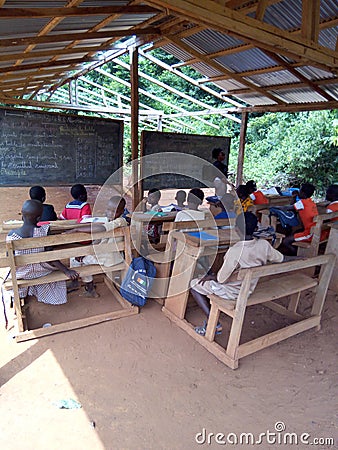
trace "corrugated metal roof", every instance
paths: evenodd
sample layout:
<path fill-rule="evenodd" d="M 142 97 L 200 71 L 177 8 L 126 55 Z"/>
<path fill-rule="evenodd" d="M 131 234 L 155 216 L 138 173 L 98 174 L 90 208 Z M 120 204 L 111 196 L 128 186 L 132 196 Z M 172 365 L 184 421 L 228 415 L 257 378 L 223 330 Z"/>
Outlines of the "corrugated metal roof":
<path fill-rule="evenodd" d="M 275 91 L 271 90 L 272 93 L 282 100 L 288 103 L 303 103 L 320 102 L 325 101 L 325 98 L 311 88 L 296 88 L 292 89 L 288 89 Z"/>
<path fill-rule="evenodd" d="M 254 75 L 245 78 L 245 79 L 252 82 L 261 87 L 277 85 L 281 84 L 294 83 L 299 81 L 299 79 L 288 71 L 286 70 L 277 71 L 273 72 Z"/>
<path fill-rule="evenodd" d="M 175 3 L 166 9 L 166 0 L 148 0 L 151 5 L 159 5 L 156 14 L 147 4 L 133 3 L 128 0 L 79 0 L 73 4 L 66 0 L 58 1 L 5 0 L 0 10 L 18 8 L 15 18 L 0 17 L 0 94 L 5 89 L 12 97 L 27 87 L 31 89 L 43 81 L 41 88 L 48 88 L 55 79 L 59 80 L 57 84 L 69 81 L 78 71 L 87 70 L 95 64 L 101 64 L 100 57 L 111 59 L 116 54 L 105 46 L 130 42 L 130 37 L 114 36 L 114 32 L 137 27 L 152 27 L 152 31 L 137 37 L 138 42 L 150 43 L 151 39 L 179 62 L 196 61 L 190 66 L 211 81 L 218 88 L 231 92 L 232 96 L 250 105 L 273 104 L 273 99 L 267 97 L 264 92 L 281 100 L 286 103 L 311 102 L 311 95 L 314 102 L 330 100 L 330 95 L 325 99 L 313 89 L 313 83 L 336 99 L 337 58 L 332 57 L 335 50 L 338 33 L 337 19 L 338 13 L 337 0 L 320 0 L 320 20 L 326 22 L 318 25 L 320 30 L 318 46 L 304 39 L 301 32 L 302 10 L 302 0 L 285 0 L 268 2 L 262 21 L 254 32 L 254 41 L 242 30 L 247 15 L 254 18 L 259 0 L 249 0 L 245 2 L 227 2 L 224 13 L 232 23 L 242 13 L 241 22 L 230 27 L 226 20 L 214 29 L 212 25 L 203 27 L 207 17 L 197 20 L 189 19 L 189 13 L 181 16 L 175 12 Z M 262 34 L 266 24 L 274 26 L 270 31 L 275 38 L 273 46 Z M 36 8 L 60 8 L 55 13 L 57 20 L 53 21 L 53 15 L 44 18 L 45 11 Z M 74 34 L 63 42 L 58 42 L 59 34 Z M 36 17 L 26 14 L 24 8 L 35 8 Z M 111 9 L 115 6 L 122 7 L 127 5 L 128 9 L 117 12 Z M 236 8 L 236 17 L 228 12 L 229 7 Z M 16 46 L 14 39 L 26 38 L 24 43 L 20 40 Z M 154 25 L 161 26 L 160 33 L 153 29 Z M 232 72 L 236 73 L 235 78 L 225 78 Z M 201 2 L 202 7 L 208 7 L 208 2 Z M 48 70 L 44 79 L 43 66 Z M 46 52 L 46 56 L 39 56 L 39 52 Z M 112 33 L 104 38 L 101 33 Z M 328 79 L 333 79 L 332 84 L 326 84 Z M 102 7 L 106 10 L 88 10 Z M 173 35 L 175 43 L 168 42 Z M 300 50 L 295 51 L 295 42 Z M 93 39 L 88 35 L 94 32 Z M 321 45 L 329 50 L 323 51 Z M 12 42 L 2 41 L 9 38 Z M 216 6 L 210 2 L 210 8 Z M 67 5 L 72 8 L 68 12 Z M 184 49 L 180 48 L 180 40 Z M 10 60 L 12 54 L 17 55 Z M 286 84 L 285 90 L 280 88 Z M 84 6 L 87 10 L 81 12 Z"/>
<path fill-rule="evenodd" d="M 242 72 L 276 66 L 276 62 L 262 51 L 256 48 L 242 51 L 228 55 L 221 56 L 214 59 L 223 66 L 228 69 L 234 72 Z"/>
<path fill-rule="evenodd" d="M 191 36 L 182 39 L 182 41 L 187 43 L 198 51 L 202 53 L 214 53 L 223 50 L 238 46 L 243 44 L 242 41 L 233 37 L 213 30 L 207 29 L 208 30 L 203 30 Z"/>

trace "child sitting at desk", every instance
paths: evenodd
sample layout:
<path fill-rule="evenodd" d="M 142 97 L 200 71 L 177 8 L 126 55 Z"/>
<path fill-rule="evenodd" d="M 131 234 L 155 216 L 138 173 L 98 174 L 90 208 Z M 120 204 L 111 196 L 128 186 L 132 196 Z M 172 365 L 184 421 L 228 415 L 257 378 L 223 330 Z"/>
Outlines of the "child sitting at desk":
<path fill-rule="evenodd" d="M 238 216 L 236 220 L 236 227 L 238 232 L 244 239 L 238 242 L 228 250 L 224 257 L 223 265 L 216 275 L 207 275 L 201 279 L 195 279 L 191 281 L 191 289 L 190 291 L 197 303 L 208 318 L 210 310 L 208 295 L 214 294 L 228 301 L 235 302 L 241 289 L 241 281 L 237 280 L 238 269 L 242 269 L 254 267 L 267 264 L 267 262 L 272 262 L 279 263 L 287 259 L 278 251 L 274 249 L 268 241 L 261 239 L 254 239 L 253 234 L 257 227 L 257 217 L 250 211 Z M 196 332 L 201 335 L 205 335 L 206 331 L 207 321 L 205 321 L 203 325 L 195 328 Z M 251 292 L 255 289 L 258 279 L 252 279 L 250 288 Z M 222 326 L 219 322 L 216 328 L 216 334 L 222 333 Z"/>
<path fill-rule="evenodd" d="M 197 209 L 202 203 L 204 199 L 204 193 L 200 188 L 194 188 L 189 191 L 187 201 L 187 208 L 184 210 L 178 212 L 175 218 L 175 222 L 186 221 L 197 221 L 205 219 L 205 212 Z"/>
<path fill-rule="evenodd" d="M 186 192 L 183 190 L 178 190 L 176 193 L 175 199 L 177 203 L 177 206 L 178 210 L 181 210 L 186 208 L 186 206 L 184 203 L 186 200 L 186 196 L 187 198 Z"/>
<path fill-rule="evenodd" d="M 57 220 L 57 216 L 55 211 L 53 205 L 44 203 L 46 199 L 46 193 L 45 189 L 41 186 L 34 186 L 30 188 L 29 194 L 31 199 L 34 200 L 40 201 L 43 205 L 43 210 L 42 214 L 40 218 L 40 222 L 50 221 L 54 221 Z"/>
<path fill-rule="evenodd" d="M 246 185 L 239 185 L 236 190 L 236 192 L 238 196 L 238 200 L 235 201 L 235 210 L 237 215 L 247 212 L 250 206 L 253 206 L 253 202 L 249 195 L 249 191 Z"/>
<path fill-rule="evenodd" d="M 161 212 L 162 211 L 160 206 L 159 203 L 161 197 L 161 193 L 159 189 L 155 188 L 153 188 L 148 191 L 148 197 L 143 198 L 142 203 L 142 208 L 144 212 L 147 211 Z M 150 208 L 148 209 L 146 204 L 150 204 Z"/>
<path fill-rule="evenodd" d="M 106 210 L 106 215 L 108 222 L 102 224 L 94 223 L 84 227 L 74 228 L 64 233 L 67 234 L 77 232 L 84 232 L 89 233 L 93 232 L 110 231 L 120 227 L 128 226 L 126 219 L 122 217 L 126 203 L 124 198 L 119 196 L 112 196 L 108 202 Z M 96 244 L 96 255 L 87 255 L 80 258 L 71 258 L 71 267 L 77 267 L 95 264 L 99 264 L 106 267 L 110 267 L 122 263 L 124 260 L 123 254 L 114 248 L 116 244 L 121 238 L 117 237 L 118 238 L 109 238 L 107 243 L 111 244 L 111 251 L 108 253 L 103 253 L 100 249 L 100 244 L 106 244 L 107 240 L 103 239 L 99 244 Z M 96 298 L 100 295 L 96 292 L 92 275 L 82 277 L 82 281 L 86 284 L 82 296 Z M 71 288 L 77 288 L 74 284 Z"/>
<path fill-rule="evenodd" d="M 87 192 L 85 186 L 81 184 L 74 184 L 71 189 L 71 194 L 74 200 L 68 203 L 60 215 L 60 219 L 66 220 L 75 219 L 80 223 L 81 218 L 85 216 L 89 217 L 92 213 L 91 212 L 91 208 L 87 200 Z"/>
<path fill-rule="evenodd" d="M 297 251 L 296 247 L 291 244 L 294 242 L 310 242 L 312 238 L 311 228 L 315 225 L 314 217 L 318 215 L 318 210 L 316 204 L 311 198 L 316 188 L 311 183 L 303 183 L 299 191 L 299 199 L 297 202 L 295 197 L 293 197 L 295 203 L 291 205 L 279 207 L 277 208 L 284 210 L 296 210 L 298 213 L 303 226 L 303 231 L 291 234 L 283 239 L 280 250 L 291 255 L 296 255 Z"/>
<path fill-rule="evenodd" d="M 326 200 L 330 202 L 330 203 L 326 208 L 326 213 L 338 212 L 338 184 L 333 184 L 335 185 L 331 185 L 327 188 L 326 195 Z M 334 221 L 338 221 L 337 217 Z"/>
<path fill-rule="evenodd" d="M 26 238 L 47 236 L 49 229 L 49 225 L 36 226 L 43 212 L 43 204 L 37 200 L 28 200 L 23 204 L 22 211 L 23 224 L 20 228 L 9 231 L 6 242 Z M 19 288 L 20 297 L 23 298 L 29 295 L 35 296 L 39 302 L 55 305 L 63 304 L 67 302 L 67 290 L 65 281 L 59 281 Z M 17 279 L 23 279 L 28 280 L 38 278 L 49 274 L 58 269 L 68 276 L 69 279 L 75 280 L 79 277 L 77 272 L 69 269 L 59 261 L 54 261 L 51 263 L 40 263 L 28 264 L 17 269 L 16 274 Z M 43 252 L 45 248 L 30 249 L 29 253 L 36 253 Z M 19 250 L 15 254 L 27 254 L 27 250 Z"/>
<path fill-rule="evenodd" d="M 249 195 L 255 205 L 258 204 L 267 204 L 270 202 L 269 201 L 265 195 L 259 190 L 257 190 L 257 188 L 256 184 L 254 180 L 249 180 L 246 184 L 246 185 L 248 189 Z"/>

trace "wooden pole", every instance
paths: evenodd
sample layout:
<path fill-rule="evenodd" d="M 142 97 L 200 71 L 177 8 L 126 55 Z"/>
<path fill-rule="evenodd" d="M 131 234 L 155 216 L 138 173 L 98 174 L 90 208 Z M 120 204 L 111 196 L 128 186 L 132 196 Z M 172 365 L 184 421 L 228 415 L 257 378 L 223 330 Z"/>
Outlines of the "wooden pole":
<path fill-rule="evenodd" d="M 130 69 L 131 91 L 131 140 L 132 174 L 132 205 L 134 211 L 140 200 L 140 195 L 138 186 L 139 178 L 139 164 L 138 159 L 139 153 L 138 130 L 139 103 L 138 86 L 138 51 L 137 47 L 133 47 L 130 51 Z"/>
<path fill-rule="evenodd" d="M 243 111 L 242 116 L 240 134 L 239 152 L 238 155 L 237 175 L 236 178 L 236 186 L 242 184 L 243 176 L 244 157 L 245 143 L 247 126 L 248 118 L 248 113 Z"/>

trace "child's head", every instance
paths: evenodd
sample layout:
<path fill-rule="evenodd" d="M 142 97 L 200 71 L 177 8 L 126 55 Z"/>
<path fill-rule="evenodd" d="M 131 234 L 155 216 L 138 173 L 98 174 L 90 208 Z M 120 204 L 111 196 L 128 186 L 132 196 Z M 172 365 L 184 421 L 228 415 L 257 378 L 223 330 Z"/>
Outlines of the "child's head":
<path fill-rule="evenodd" d="M 154 206 L 158 204 L 161 197 L 161 193 L 159 189 L 155 188 L 153 188 L 148 191 L 148 203 L 152 206 Z"/>
<path fill-rule="evenodd" d="M 239 230 L 241 235 L 243 236 L 244 234 L 249 237 L 252 236 L 254 232 L 257 228 L 258 220 L 256 216 L 256 215 L 251 212 L 246 212 L 243 214 L 241 214 L 237 216 L 236 221 L 236 226 Z"/>
<path fill-rule="evenodd" d="M 249 191 L 246 185 L 239 185 L 236 190 L 236 192 L 240 200 L 245 200 L 249 195 Z"/>
<path fill-rule="evenodd" d="M 214 148 L 212 151 L 212 158 L 219 161 L 224 161 L 225 157 L 225 155 L 224 151 L 220 148 Z"/>
<path fill-rule="evenodd" d="M 87 192 L 85 186 L 81 184 L 76 184 L 72 186 L 71 190 L 71 194 L 74 199 L 77 200 L 84 202 L 87 201 Z"/>
<path fill-rule="evenodd" d="M 28 200 L 26 201 L 25 201 L 22 207 L 22 217 L 25 224 L 31 224 L 36 225 L 40 218 L 42 214 L 43 209 L 43 205 L 41 201 L 37 200 Z"/>
<path fill-rule="evenodd" d="M 188 208 L 193 210 L 197 210 L 200 205 L 202 204 L 204 197 L 204 193 L 201 189 L 197 188 L 194 188 L 189 191 L 187 199 L 188 207 Z"/>
<path fill-rule="evenodd" d="M 326 195 L 326 200 L 331 202 L 338 201 L 338 184 L 333 184 L 335 185 L 331 185 L 327 188 Z"/>
<path fill-rule="evenodd" d="M 180 204 L 183 205 L 183 204 L 186 200 L 186 192 L 183 190 L 178 190 L 176 193 L 175 199 L 179 205 Z"/>
<path fill-rule="evenodd" d="M 123 213 L 125 208 L 126 202 L 124 198 L 120 196 L 114 196 L 109 199 L 106 210 L 106 216 L 109 220 L 113 220 L 118 218 L 122 216 Z"/>
<path fill-rule="evenodd" d="M 256 184 L 254 180 L 249 180 L 246 184 L 247 190 L 248 188 L 249 195 L 257 190 L 257 188 Z"/>
<path fill-rule="evenodd" d="M 42 203 L 44 202 L 46 198 L 46 194 L 45 189 L 41 186 L 34 186 L 30 188 L 29 194 L 31 199 L 40 201 Z"/>
<path fill-rule="evenodd" d="M 305 183 L 303 184 L 302 184 L 299 191 L 299 195 L 301 199 L 303 199 L 310 198 L 313 194 L 315 190 L 315 186 L 309 183 Z"/>

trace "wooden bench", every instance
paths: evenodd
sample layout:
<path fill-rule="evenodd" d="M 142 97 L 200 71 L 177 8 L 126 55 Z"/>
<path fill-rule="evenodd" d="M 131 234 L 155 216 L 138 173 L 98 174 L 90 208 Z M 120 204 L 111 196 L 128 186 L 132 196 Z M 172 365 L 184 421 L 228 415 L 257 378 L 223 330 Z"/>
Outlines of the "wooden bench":
<path fill-rule="evenodd" d="M 195 221 L 167 222 L 163 224 L 163 231 L 168 233 L 166 236 L 164 252 L 151 253 L 146 257 L 154 262 L 157 270 L 157 276 L 154 282 L 150 295 L 154 298 L 162 299 L 159 303 L 163 304 L 163 299 L 166 297 L 168 288 L 171 268 L 171 263 L 175 257 L 176 247 L 173 245 L 172 234 L 175 231 L 189 230 L 194 231 L 213 229 L 216 226 L 229 227 L 233 227 L 235 223 L 235 219 L 216 219 L 209 217 L 207 219 Z M 226 249 L 224 248 L 219 250 L 223 253 Z"/>
<path fill-rule="evenodd" d="M 130 234 L 128 226 L 113 230 L 96 233 L 79 233 L 52 235 L 44 237 L 20 239 L 6 242 L 7 256 L 0 259 L 0 264 L 9 266 L 11 270 L 11 279 L 4 282 L 4 289 L 13 290 L 14 298 L 14 304 L 18 327 L 17 341 L 21 341 L 55 333 L 74 329 L 106 321 L 137 314 L 139 309 L 133 306 L 124 299 L 116 288 L 113 281 L 113 274 L 122 276 L 128 268 L 131 261 Z M 122 306 L 122 310 L 115 311 L 69 322 L 53 325 L 47 328 L 29 330 L 23 307 L 25 300 L 20 297 L 18 288 L 68 279 L 64 273 L 57 270 L 45 276 L 33 279 L 16 279 L 17 268 L 27 264 L 47 262 L 64 259 L 66 264 L 71 257 L 77 257 L 87 255 L 95 255 L 97 247 L 93 241 L 109 238 L 118 238 L 113 250 L 124 251 L 125 261 L 112 267 L 106 267 L 98 264 L 75 268 L 81 276 L 103 274 L 105 283 L 110 290 L 114 298 Z M 16 251 L 29 250 L 36 248 L 53 248 L 42 252 L 16 255 Z M 111 251 L 111 244 L 101 242 L 100 251 Z M 87 241 L 87 245 L 82 244 Z"/>
<path fill-rule="evenodd" d="M 335 261 L 335 255 L 328 254 L 304 260 L 297 260 L 285 263 L 268 265 L 239 271 L 238 279 L 243 280 L 237 301 L 228 301 L 214 295 L 210 295 L 211 309 L 205 336 L 201 336 L 195 332 L 193 326 L 185 320 L 180 319 L 173 314 L 167 316 L 171 319 L 221 361 L 231 368 L 236 370 L 240 358 L 281 341 L 311 328 L 320 329 L 321 315 Z M 274 311 L 296 322 L 295 323 L 242 344 L 240 342 L 244 318 L 247 307 L 259 304 L 263 304 Z M 230 333 L 226 348 L 224 348 L 214 341 L 215 337 L 215 331 L 221 311 L 232 318 Z M 301 294 L 308 289 L 314 289 L 314 299 L 311 311 L 309 316 L 304 316 L 297 312 Z M 321 266 L 319 280 L 302 273 L 303 270 L 315 266 Z M 250 283 L 253 278 L 259 278 L 259 281 L 253 293 L 249 296 Z M 287 308 L 274 301 L 285 297 L 289 299 Z"/>
<path fill-rule="evenodd" d="M 293 245 L 297 247 L 297 255 L 304 257 L 310 257 L 317 256 L 319 252 L 319 245 L 327 242 L 330 228 L 329 225 L 334 219 L 338 218 L 338 212 L 334 212 L 332 213 L 320 214 L 314 217 L 315 225 L 311 229 L 311 233 L 313 234 L 311 242 L 294 242 Z"/>

